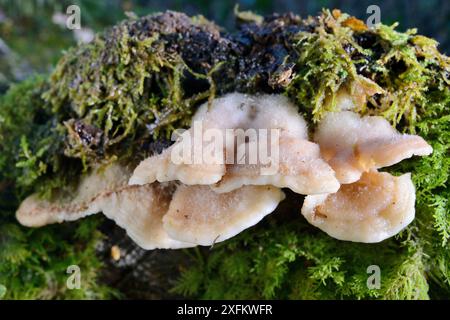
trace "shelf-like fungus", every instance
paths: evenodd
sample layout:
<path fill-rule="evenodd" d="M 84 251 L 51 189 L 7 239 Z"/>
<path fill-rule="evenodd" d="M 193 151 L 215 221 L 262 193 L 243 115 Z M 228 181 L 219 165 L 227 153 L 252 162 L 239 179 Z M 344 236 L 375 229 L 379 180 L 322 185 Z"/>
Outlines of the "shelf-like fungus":
<path fill-rule="evenodd" d="M 110 219 L 114 220 L 118 225 L 126 230 L 131 239 L 144 249 L 149 250 L 160 248 L 161 249 L 173 249 L 191 247 L 196 246 L 196 244 L 176 240 L 170 237 L 163 226 L 163 218 L 167 211 L 171 202 L 171 196 L 175 186 L 157 184 L 155 183 L 142 186 L 129 186 L 121 191 L 112 193 L 109 197 L 104 199 L 100 210 Z"/>
<path fill-rule="evenodd" d="M 363 172 L 388 166 L 395 164 L 414 155 L 422 156 L 429 155 L 432 151 L 431 147 L 421 136 L 398 133 L 384 118 L 376 116 L 369 116 L 361 117 L 356 113 L 348 111 L 341 112 L 331 112 L 320 122 L 313 139 L 320 145 L 321 152 L 323 157 L 335 171 L 339 182 L 347 184 L 357 181 Z"/>
<path fill-rule="evenodd" d="M 191 127 L 180 135 L 174 144 L 160 154 L 151 156 L 140 163 L 133 172 L 115 163 L 102 170 L 96 169 L 83 177 L 74 192 L 67 194 L 61 191 L 50 200 L 44 200 L 33 194 L 24 200 L 17 212 L 17 219 L 25 226 L 40 226 L 52 223 L 75 220 L 85 216 L 101 212 L 121 226 L 136 243 L 145 249 L 189 247 L 199 245 L 211 245 L 234 236 L 257 223 L 273 211 L 284 198 L 281 188 L 288 188 L 297 193 L 307 195 L 301 211 L 308 221 L 338 239 L 362 242 L 377 242 L 396 234 L 414 219 L 415 191 L 409 174 L 397 177 L 375 171 L 380 167 L 389 166 L 414 155 L 426 155 L 432 152 L 431 147 L 419 136 L 400 134 L 382 117 L 361 116 L 349 111 L 329 113 L 319 124 L 315 134 L 316 143 L 309 141 L 306 123 L 286 97 L 279 95 L 250 95 L 232 93 L 202 105 L 193 117 Z"/>
<path fill-rule="evenodd" d="M 301 212 L 309 222 L 337 239 L 359 242 L 379 242 L 396 234 L 408 225 L 414 218 L 415 191 L 409 173 L 397 178 L 387 173 L 378 173 L 377 169 L 395 164 L 414 155 L 424 156 L 432 152 L 431 146 L 423 139 L 416 135 L 400 134 L 383 117 L 369 116 L 361 117 L 356 113 L 348 111 L 328 113 L 319 124 L 314 136 L 315 140 L 320 146 L 322 156 L 331 166 L 335 171 L 341 186 L 337 192 L 326 195 L 308 195 L 305 199 Z"/>
<path fill-rule="evenodd" d="M 129 236 L 144 249 L 169 248 L 180 248 L 194 246 L 194 244 L 180 242 L 170 238 L 163 228 L 162 217 L 168 210 L 174 187 L 169 185 L 151 184 L 143 186 L 129 186 L 125 183 L 130 174 L 124 167 L 117 165 L 112 165 L 104 170 L 96 170 L 83 178 L 73 195 L 57 195 L 54 200 L 48 200 L 40 199 L 37 195 L 33 195 L 24 200 L 16 214 L 17 218 L 22 225 L 33 227 L 37 227 L 53 223 L 76 220 L 86 216 L 101 212 L 110 219 L 114 220 L 118 225 L 124 228 Z"/>
<path fill-rule="evenodd" d="M 351 184 L 342 185 L 337 193 L 326 195 L 309 195 L 305 199 L 301 212 L 310 223 L 324 231 L 331 236 L 337 239 L 358 242 L 371 243 L 378 242 L 395 235 L 413 221 L 415 214 L 415 190 L 409 174 L 405 174 L 397 178 L 387 173 L 373 171 L 362 173 L 361 179 Z"/>
<path fill-rule="evenodd" d="M 33 227 L 38 227 L 53 223 L 59 223 L 65 221 L 73 221 L 88 215 L 94 214 L 99 211 L 100 203 L 113 192 L 127 186 L 127 180 L 131 172 L 124 167 L 116 164 L 114 164 L 103 169 L 98 168 L 92 170 L 92 173 L 83 176 L 75 190 L 71 192 L 60 192 L 54 195 L 51 200 L 45 200 L 40 198 L 37 194 L 33 194 L 25 199 L 21 204 L 16 213 L 17 220 L 23 225 Z"/>
<path fill-rule="evenodd" d="M 179 145 L 176 142 L 176 144 L 166 149 L 160 154 L 155 155 L 142 161 L 135 170 L 129 181 L 130 185 L 143 185 L 157 181 L 160 182 L 179 181 L 187 185 L 206 185 L 213 184 L 219 181 L 225 173 L 225 165 L 222 163 L 194 163 L 193 161 L 181 162 L 174 162 L 172 156 Z"/>
<path fill-rule="evenodd" d="M 207 103 L 201 106 L 193 118 L 191 128 L 182 135 L 182 139 L 161 154 L 149 158 L 140 163 L 130 180 L 130 184 L 140 184 L 177 180 L 185 184 L 216 185 L 211 187 L 218 193 L 230 192 L 244 185 L 270 185 L 289 188 L 300 194 L 315 194 L 335 192 L 340 187 L 332 169 L 321 157 L 318 145 L 309 141 L 306 123 L 292 104 L 286 97 L 279 95 L 249 95 L 234 93 L 214 100 L 211 105 Z M 188 153 L 187 162 L 174 163 L 174 157 L 184 152 Z M 215 137 L 207 140 L 216 145 L 210 148 L 204 136 Z M 200 161 L 195 162 L 195 152 L 200 152 Z M 211 151 L 216 154 L 210 157 Z M 200 151 L 195 149 L 201 145 Z"/>
<path fill-rule="evenodd" d="M 164 228 L 173 239 L 203 245 L 212 245 L 232 237 L 257 223 L 268 214 L 274 211 L 280 201 L 284 199 L 284 194 L 280 189 L 270 186 L 246 186 L 228 193 L 216 193 L 206 186 L 180 186 L 175 193 L 167 213 L 163 218 Z"/>
<path fill-rule="evenodd" d="M 259 163 L 255 165 L 247 164 L 235 164 L 227 166 L 226 173 L 222 179 L 212 187 L 217 192 L 229 192 L 238 188 L 244 185 L 272 185 L 281 188 L 288 188 L 299 194 L 318 194 L 334 192 L 338 190 L 340 185 L 335 176 L 334 172 L 326 162 L 320 157 L 320 150 L 317 144 L 310 142 L 306 140 L 288 136 L 281 136 L 279 143 L 279 154 L 276 172 L 268 174 L 262 174 L 261 169 L 266 167 Z"/>
<path fill-rule="evenodd" d="M 113 164 L 102 170 L 95 170 L 82 178 L 77 188 L 69 194 L 56 194 L 52 200 L 41 199 L 35 193 L 24 200 L 18 210 L 16 216 L 20 223 L 26 226 L 37 227 L 49 224 L 75 220 L 100 212 L 126 230 L 127 234 L 140 246 L 145 249 L 168 248 L 174 249 L 202 245 L 208 245 L 228 239 L 260 221 L 264 216 L 274 211 L 280 201 L 284 199 L 284 194 L 280 189 L 269 186 L 251 186 L 240 188 L 232 192 L 223 194 L 216 193 L 207 186 L 191 186 L 157 182 L 143 185 L 128 185 L 127 181 L 131 171 L 119 165 Z"/>

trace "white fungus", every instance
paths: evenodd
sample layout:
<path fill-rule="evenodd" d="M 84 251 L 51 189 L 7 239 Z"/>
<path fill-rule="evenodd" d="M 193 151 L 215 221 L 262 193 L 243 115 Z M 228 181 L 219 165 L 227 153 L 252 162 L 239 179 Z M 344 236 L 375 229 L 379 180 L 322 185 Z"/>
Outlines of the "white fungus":
<path fill-rule="evenodd" d="M 91 173 L 83 176 L 80 181 L 76 189 L 72 192 L 61 193 L 54 195 L 53 200 L 43 200 L 37 194 L 33 194 L 24 200 L 17 211 L 16 216 L 19 222 L 23 225 L 33 227 L 38 227 L 53 223 L 59 223 L 65 221 L 73 221 L 98 212 L 98 200 L 119 189 L 127 186 L 127 182 L 130 172 L 125 167 L 115 164 L 113 164 L 104 169 L 93 169 Z"/>
<path fill-rule="evenodd" d="M 176 180 L 188 185 L 194 185 L 198 184 L 203 185 L 207 185 L 215 183 L 219 181 L 225 173 L 225 165 L 222 163 L 217 164 L 173 163 L 171 156 L 175 146 L 171 146 L 158 155 L 155 155 L 142 161 L 135 170 L 129 181 L 129 185 L 143 185 L 157 181 L 160 182 L 176 181 Z"/>
<path fill-rule="evenodd" d="M 308 134 L 306 122 L 299 114 L 296 107 L 283 95 L 267 95 L 251 96 L 239 94 L 229 95 L 230 103 L 223 101 L 219 108 L 207 111 L 206 106 L 200 109 L 198 117 L 214 119 L 213 123 L 219 123 L 224 114 L 242 114 L 242 119 L 236 128 L 249 129 L 279 130 L 277 139 L 272 140 L 272 136 L 259 135 L 255 138 L 249 137 L 249 140 L 237 145 L 234 161 L 226 167 L 226 172 L 224 176 L 213 188 L 216 192 L 229 192 L 244 185 L 272 185 L 282 188 L 287 187 L 300 194 L 316 194 L 334 192 L 339 188 L 339 183 L 329 165 L 321 158 L 318 146 L 308 140 Z M 266 143 L 268 152 L 261 152 L 258 156 L 257 161 L 250 161 L 251 153 L 242 150 L 251 150 L 252 145 L 256 145 L 253 150 L 261 151 L 261 143 Z M 245 162 L 239 163 L 239 154 L 246 154 Z M 269 156 L 264 160 L 262 156 Z"/>
<path fill-rule="evenodd" d="M 212 245 L 232 237 L 257 223 L 265 216 L 274 211 L 280 201 L 284 199 L 284 194 L 280 189 L 269 186 L 246 186 L 228 193 L 218 194 L 206 186 L 180 186 L 175 193 L 167 213 L 163 218 L 164 228 L 169 236 L 180 241 L 195 243 L 201 245 Z"/>
<path fill-rule="evenodd" d="M 126 230 L 129 237 L 141 247 L 146 250 L 159 249 L 173 249 L 191 247 L 195 246 L 196 244 L 179 241 L 172 239 L 167 233 L 163 227 L 162 220 L 168 209 L 171 201 L 171 187 L 164 186 L 159 184 L 151 184 L 142 186 L 130 186 L 120 191 L 111 193 L 108 197 L 103 198 L 100 207 L 101 211 L 110 219 L 114 220 L 118 225 Z"/>
<path fill-rule="evenodd" d="M 370 243 L 379 242 L 396 234 L 406 227 L 415 217 L 415 190 L 409 173 L 396 178 L 388 173 L 381 173 L 373 171 L 362 174 L 361 179 L 351 184 L 342 185 L 337 193 L 326 195 L 310 195 L 305 198 L 301 212 L 310 223 L 337 239 L 358 242 Z"/>
<path fill-rule="evenodd" d="M 315 134 L 314 139 L 320 146 L 322 156 L 336 172 L 336 176 L 341 183 L 351 183 L 357 181 L 363 172 L 395 164 L 404 159 L 417 155 L 421 156 L 428 155 L 432 152 L 431 146 L 422 138 L 416 135 L 400 134 L 384 118 L 376 116 L 369 116 L 361 117 L 355 113 L 347 111 L 341 112 L 331 112 L 320 122 Z"/>
<path fill-rule="evenodd" d="M 245 185 L 271 185 L 290 188 L 300 194 L 316 194 L 334 192 L 339 188 L 339 183 L 329 165 L 321 158 L 318 146 L 307 140 L 308 136 L 306 123 L 294 106 L 286 97 L 279 95 L 260 95 L 256 96 L 234 93 L 214 100 L 210 106 L 207 102 L 201 106 L 193 118 L 192 125 L 184 138 L 159 155 L 148 158 L 139 164 L 130 180 L 130 184 L 141 184 L 176 180 L 189 185 L 210 185 L 216 183 L 212 188 L 219 193 L 229 192 Z M 203 151 L 207 150 L 205 139 L 199 140 L 193 139 L 198 131 L 203 134 L 212 129 L 222 136 L 218 162 L 190 163 L 174 163 L 173 158 L 174 151 L 181 149 L 189 136 L 194 143 L 188 144 L 188 155 L 195 155 L 194 144 L 201 145 Z M 203 152 L 202 160 L 207 155 Z"/>
<path fill-rule="evenodd" d="M 156 184 L 141 186 L 129 186 L 125 184 L 130 174 L 125 168 L 118 165 L 111 165 L 103 171 L 97 170 L 83 178 L 73 196 L 67 195 L 58 195 L 54 201 L 41 199 L 35 194 L 24 200 L 18 210 L 16 216 L 20 223 L 26 226 L 37 227 L 53 223 L 76 220 L 86 216 L 101 212 L 121 226 L 134 241 L 144 249 L 167 248 L 179 248 L 193 246 L 193 244 L 184 243 L 169 238 L 162 227 L 162 216 L 167 212 L 171 198 L 173 188 Z"/>
<path fill-rule="evenodd" d="M 319 145 L 302 139 L 286 136 L 281 136 L 279 143 L 279 155 L 276 173 L 261 174 L 261 169 L 267 167 L 260 164 L 255 165 L 245 164 L 235 164 L 227 166 L 226 173 L 224 176 L 216 185 L 212 186 L 213 190 L 220 193 L 232 191 L 244 185 L 271 185 L 282 188 L 288 188 L 299 194 L 318 194 L 336 192 L 340 185 L 335 176 L 334 172 L 326 162 L 321 159 Z"/>
<path fill-rule="evenodd" d="M 133 172 L 115 163 L 102 170 L 96 169 L 82 178 L 76 190 L 69 194 L 61 191 L 50 200 L 41 199 L 35 194 L 25 199 L 15 215 L 22 225 L 36 227 L 56 222 L 70 221 L 101 212 L 121 226 L 134 241 L 144 249 L 191 247 L 197 245 L 210 245 L 230 238 L 255 224 L 275 210 L 285 194 L 279 188 L 289 188 L 297 193 L 307 195 L 302 208 L 302 213 L 308 221 L 337 239 L 361 242 L 378 242 L 396 234 L 414 219 L 415 190 L 409 174 L 397 177 L 377 172 L 378 168 L 389 166 L 414 155 L 429 155 L 433 150 L 420 136 L 400 134 L 383 118 L 370 116 L 362 117 L 350 111 L 331 112 L 321 121 L 314 136 L 315 143 L 308 140 L 307 124 L 293 105 L 282 95 L 249 95 L 233 93 L 201 106 L 193 118 L 191 127 L 180 136 L 171 147 L 142 161 Z M 336 97 L 339 110 L 352 109 L 366 102 L 367 97 L 381 89 L 373 82 L 361 80 L 356 86 L 348 88 Z"/>
<path fill-rule="evenodd" d="M 214 100 L 210 106 L 207 102 L 201 106 L 192 119 L 191 128 L 186 132 L 169 148 L 160 155 L 153 156 L 141 162 L 130 179 L 130 184 L 144 184 L 156 181 L 163 182 L 177 180 L 188 185 L 208 185 L 218 182 L 226 172 L 226 164 L 234 164 L 240 145 L 246 143 L 245 139 L 251 138 L 250 134 L 255 133 L 257 140 L 263 134 L 270 139 L 270 129 L 277 130 L 284 137 L 294 137 L 301 140 L 307 140 L 308 133 L 306 123 L 286 97 L 279 95 L 264 95 L 254 96 L 237 93 L 233 93 Z M 188 156 L 186 161 L 174 161 L 175 157 L 182 156 L 184 151 Z M 320 163 L 321 167 L 327 166 L 321 159 L 316 159 Z M 310 150 L 316 155 L 314 148 L 308 147 L 304 153 Z M 208 148 L 208 146 L 216 142 L 216 148 Z M 211 137 L 211 132 L 216 133 L 220 137 Z M 213 158 L 218 161 L 207 161 Z M 210 157 L 211 153 L 218 157 Z M 260 129 L 266 130 L 264 134 Z M 335 178 L 331 173 L 331 179 Z M 202 147 L 195 150 L 198 146 Z M 242 137 L 241 141 L 238 137 Z"/>

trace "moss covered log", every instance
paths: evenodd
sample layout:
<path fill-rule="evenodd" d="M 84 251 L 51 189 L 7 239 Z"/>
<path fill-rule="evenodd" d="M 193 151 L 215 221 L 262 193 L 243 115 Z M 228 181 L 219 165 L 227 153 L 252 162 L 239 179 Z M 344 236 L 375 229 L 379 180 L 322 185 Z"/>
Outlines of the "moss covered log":
<path fill-rule="evenodd" d="M 262 16 L 236 11 L 238 31 L 230 33 L 200 16 L 189 17 L 181 13 L 170 12 L 139 18 L 131 18 L 97 36 L 92 43 L 73 48 L 64 55 L 51 75 L 35 77 L 13 86 L 0 99 L 0 294 L 7 298 L 103 298 L 120 294 L 111 281 L 103 281 L 101 275 L 110 273 L 114 265 L 102 266 L 98 245 L 112 233 L 111 228 L 98 228 L 101 219 L 92 217 L 76 223 L 33 230 L 20 227 L 13 217 L 18 204 L 27 194 L 37 191 L 44 197 L 51 197 L 54 190 L 70 191 L 81 176 L 99 163 L 106 165 L 116 160 L 133 166 L 143 158 L 168 146 L 173 129 L 186 127 L 197 107 L 215 96 L 234 91 L 250 93 L 280 93 L 289 96 L 312 126 L 329 110 L 333 110 L 342 90 L 352 93 L 361 114 L 382 115 L 400 131 L 418 133 L 433 146 L 434 152 L 429 158 L 411 159 L 386 170 L 398 174 L 411 171 L 417 190 L 416 221 L 398 236 L 378 244 L 361 244 L 338 241 L 312 227 L 300 215 L 301 197 L 288 193 L 288 199 L 262 224 L 208 250 L 194 249 L 184 250 L 185 259 L 193 262 L 183 269 L 171 292 L 193 298 L 287 298 L 298 299 L 361 298 L 410 299 L 442 298 L 450 297 L 450 211 L 449 207 L 450 141 L 450 59 L 439 52 L 435 41 L 410 30 L 404 33 L 396 31 L 396 26 L 379 25 L 371 30 L 362 21 L 335 10 L 325 10 L 317 16 L 303 19 L 293 14 Z M 76 263 L 87 273 L 82 289 L 73 291 L 65 289 L 66 267 Z M 382 272 L 381 289 L 367 289 L 367 267 L 378 264 Z M 133 297 L 149 297 L 145 294 L 132 294 Z M 140 267 L 137 259 L 133 268 Z"/>

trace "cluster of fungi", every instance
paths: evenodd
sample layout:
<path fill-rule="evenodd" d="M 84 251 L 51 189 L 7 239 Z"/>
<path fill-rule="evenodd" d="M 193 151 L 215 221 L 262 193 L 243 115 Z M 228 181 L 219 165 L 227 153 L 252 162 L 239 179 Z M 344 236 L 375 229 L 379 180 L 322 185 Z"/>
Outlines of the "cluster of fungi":
<path fill-rule="evenodd" d="M 50 200 L 41 199 L 35 194 L 25 199 L 17 211 L 17 218 L 23 225 L 36 227 L 52 223 L 75 220 L 85 216 L 101 212 L 127 231 L 128 235 L 144 249 L 193 247 L 199 245 L 208 246 L 230 238 L 261 221 L 265 216 L 273 212 L 285 197 L 283 187 L 305 196 L 303 204 L 299 203 L 299 209 L 308 222 L 337 239 L 365 243 L 379 242 L 400 232 L 415 218 L 415 189 L 409 173 L 397 177 L 377 170 L 395 164 L 406 158 L 429 155 L 433 149 L 419 136 L 399 133 L 384 118 L 377 116 L 361 116 L 353 111 L 350 101 L 355 100 L 346 92 L 342 92 L 335 112 L 330 112 L 313 128 L 309 128 L 296 107 L 283 95 L 229 93 L 200 106 L 191 122 L 202 122 L 202 130 L 214 129 L 225 134 L 225 130 L 276 129 L 279 133 L 277 144 L 278 152 L 276 172 L 268 174 L 261 173 L 268 163 L 237 161 L 236 151 L 259 142 L 260 137 L 241 140 L 237 143 L 223 143 L 223 159 L 214 163 L 175 163 L 172 158 L 175 149 L 184 142 L 178 140 L 163 151 L 144 160 L 135 168 L 116 163 L 96 169 L 83 177 L 74 193 L 68 194 L 62 192 Z M 194 124 L 187 132 L 194 135 Z M 231 159 L 224 159 L 231 154 Z"/>

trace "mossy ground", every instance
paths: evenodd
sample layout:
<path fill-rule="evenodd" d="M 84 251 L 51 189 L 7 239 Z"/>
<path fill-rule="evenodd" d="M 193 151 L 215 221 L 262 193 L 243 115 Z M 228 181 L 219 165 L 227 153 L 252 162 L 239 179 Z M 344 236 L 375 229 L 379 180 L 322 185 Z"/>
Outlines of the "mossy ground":
<path fill-rule="evenodd" d="M 35 190 L 48 198 L 56 188 L 70 188 L 93 164 L 119 161 L 134 163 L 162 147 L 174 128 L 186 126 L 197 105 L 216 95 L 230 91 L 281 93 L 288 95 L 313 126 L 326 111 L 334 109 L 339 90 L 351 90 L 360 104 L 359 113 L 382 115 L 401 131 L 418 133 L 434 147 L 433 156 L 408 160 L 387 170 L 394 173 L 410 172 L 417 189 L 416 216 L 414 223 L 396 237 L 377 244 L 361 244 L 338 241 L 309 225 L 300 215 L 301 197 L 294 197 L 261 224 L 228 241 L 216 245 L 209 250 L 195 249 L 185 251 L 196 262 L 182 273 L 175 291 L 194 298 L 282 298 L 305 299 L 350 298 L 417 299 L 450 297 L 450 223 L 449 196 L 450 100 L 449 59 L 439 53 L 433 40 L 417 35 L 414 30 L 403 33 L 397 32 L 394 26 L 381 25 L 372 30 L 357 20 L 339 12 L 325 10 L 317 17 L 303 20 L 292 14 L 262 18 L 239 14 L 245 20 L 236 34 L 224 34 L 218 27 L 201 17 L 189 18 L 183 14 L 171 13 L 126 21 L 98 36 L 93 43 L 72 49 L 60 61 L 50 77 L 35 77 L 12 87 L 0 100 L 0 294 L 7 298 L 110 298 L 115 292 L 97 281 L 102 262 L 95 256 L 95 245 L 103 235 L 97 229 L 100 218 L 94 217 L 71 224 L 45 227 L 37 230 L 20 227 L 14 219 L 14 212 L 20 200 Z M 66 269 L 69 264 L 78 264 L 85 272 L 82 291 L 65 290 Z M 380 290 L 369 290 L 366 285 L 369 265 L 379 265 L 382 277 Z"/>

